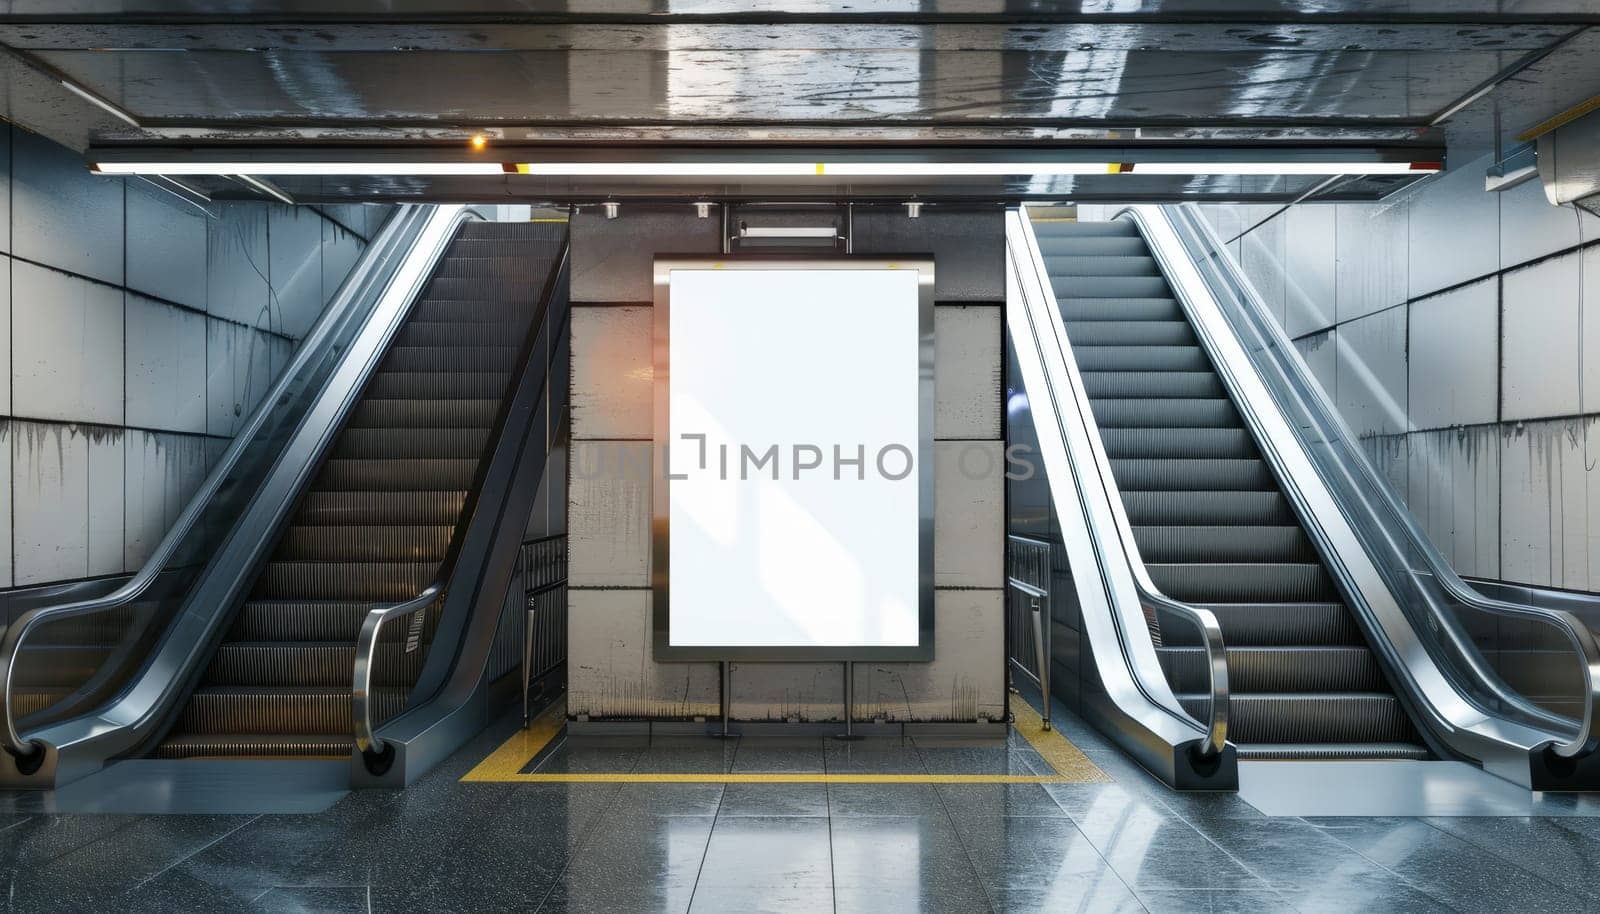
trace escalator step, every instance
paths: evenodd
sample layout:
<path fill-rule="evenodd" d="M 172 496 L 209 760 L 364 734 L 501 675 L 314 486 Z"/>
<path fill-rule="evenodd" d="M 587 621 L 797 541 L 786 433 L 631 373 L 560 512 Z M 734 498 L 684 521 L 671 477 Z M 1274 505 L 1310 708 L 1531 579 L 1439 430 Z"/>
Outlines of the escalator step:
<path fill-rule="evenodd" d="M 1206 371 L 1211 367 L 1202 350 L 1197 346 L 1087 346 L 1074 346 L 1073 350 L 1080 371 L 1119 371 L 1152 372 L 1177 371 L 1185 372 Z"/>
<path fill-rule="evenodd" d="M 297 523 L 313 525 L 351 524 L 366 525 L 400 524 L 416 525 L 453 524 L 459 519 L 467 491 L 398 491 L 312 491 L 302 501 L 295 518 Z"/>
<path fill-rule="evenodd" d="M 1304 603 L 1246 603 L 1224 604 L 1194 602 L 1215 614 L 1228 646 L 1359 646 L 1365 643 L 1361 632 L 1345 605 L 1334 602 Z M 1181 621 L 1169 626 L 1162 620 L 1163 643 L 1176 646 L 1199 645 L 1192 626 Z"/>
<path fill-rule="evenodd" d="M 417 428 L 492 428 L 498 414 L 500 402 L 494 399 L 471 400 L 467 399 L 387 399 L 365 398 L 354 410 L 345 430 L 364 428 L 406 429 Z"/>
<path fill-rule="evenodd" d="M 1171 297 L 1172 291 L 1163 277 L 1159 276 L 1075 276 L 1053 277 L 1056 295 L 1060 297 L 1111 298 L 1156 298 Z"/>
<path fill-rule="evenodd" d="M 347 428 L 339 436 L 332 455 L 339 459 L 379 459 L 476 458 L 484 452 L 490 433 L 489 428 Z"/>
<path fill-rule="evenodd" d="M 1197 341 L 1188 323 L 1182 320 L 1066 320 L 1064 327 L 1073 346 L 1130 345 L 1146 346 L 1157 345 L 1195 346 Z"/>
<path fill-rule="evenodd" d="M 420 492 L 432 489 L 439 491 L 458 491 L 470 488 L 479 462 L 478 457 L 450 459 L 377 459 L 367 460 L 331 459 L 325 463 L 315 482 L 315 490 L 323 492 L 353 491 L 383 494 L 396 490 Z"/>
<path fill-rule="evenodd" d="M 1363 693 L 1242 694 L 1231 695 L 1229 740 L 1242 745 L 1297 743 L 1404 743 L 1417 744 L 1419 740 L 1412 724 L 1398 700 L 1391 694 Z M 1209 702 L 1208 695 L 1179 695 L 1180 703 L 1193 715 L 1203 714 Z"/>
<path fill-rule="evenodd" d="M 1163 593 L 1176 600 L 1195 603 L 1216 602 L 1330 602 L 1338 599 L 1338 594 L 1319 563 L 1287 563 L 1262 564 L 1236 563 L 1176 564 L 1146 563 L 1151 580 Z"/>
<path fill-rule="evenodd" d="M 454 251 L 440 263 L 434 275 L 434 279 L 472 279 L 532 286 L 543 284 L 544 277 L 548 275 L 548 266 L 536 259 L 523 257 L 481 256 L 464 256 Z"/>
<path fill-rule="evenodd" d="M 1253 441 L 1244 429 L 1187 429 L 1178 434 L 1163 430 L 1110 428 L 1101 430 L 1101 436 L 1108 458 L 1257 458 L 1258 454 Z"/>
<path fill-rule="evenodd" d="M 1123 492 L 1142 491 L 1268 491 L 1277 489 L 1275 480 L 1263 461 L 1250 458 L 1126 458 L 1111 461 L 1112 471 L 1119 487 Z"/>
<path fill-rule="evenodd" d="M 1034 219 L 1033 224 L 1036 236 L 1042 248 L 1047 242 L 1054 243 L 1068 242 L 1073 239 L 1104 237 L 1140 237 L 1136 226 L 1129 220 L 1048 222 Z M 1048 250 L 1043 250 L 1047 254 L 1052 253 Z"/>
<path fill-rule="evenodd" d="M 1148 563 L 1221 562 L 1314 562 L 1318 560 L 1314 549 L 1297 524 L 1255 526 L 1205 525 L 1181 526 L 1135 526 L 1132 531 L 1143 560 Z"/>
<path fill-rule="evenodd" d="M 256 583 L 253 598 L 272 600 L 293 600 L 316 599 L 396 602 L 407 599 L 421 592 L 432 580 L 438 566 L 438 562 L 314 562 L 274 560 L 268 563 Z"/>
<path fill-rule="evenodd" d="M 1106 235 L 1104 236 L 1077 236 L 1070 239 L 1070 245 L 1062 245 L 1058 239 L 1053 239 L 1052 248 L 1070 247 L 1070 255 L 1064 250 L 1045 256 L 1076 256 L 1080 257 L 1103 256 L 1148 256 L 1149 248 L 1141 237 L 1125 235 Z M 1040 241 L 1042 251 L 1044 240 L 1041 236 Z"/>
<path fill-rule="evenodd" d="M 365 396 L 380 399 L 427 399 L 434 400 L 465 399 L 501 399 L 509 382 L 510 375 L 503 372 L 400 372 L 380 371 L 373 376 Z"/>
<path fill-rule="evenodd" d="M 1177 399 L 1191 397 L 1215 398 L 1227 396 L 1227 390 L 1212 370 L 1185 372 L 1138 372 L 1081 370 L 1085 391 L 1090 398 L 1126 398 Z"/>
<path fill-rule="evenodd" d="M 474 347 L 452 346 L 393 346 L 383 359 L 382 370 L 386 372 L 449 372 L 458 373 L 503 372 L 509 377 L 519 353 L 516 347 L 501 345 L 483 345 Z"/>
<path fill-rule="evenodd" d="M 1375 692 L 1385 689 L 1383 677 L 1371 652 L 1364 646 L 1314 647 L 1309 646 L 1245 647 L 1229 646 L 1226 650 L 1229 688 L 1236 693 L 1311 692 Z M 1158 648 L 1157 653 L 1169 681 L 1176 692 L 1197 693 L 1208 689 L 1209 676 L 1204 648 L 1182 646 Z"/>
<path fill-rule="evenodd" d="M 161 744 L 153 754 L 156 759 L 235 758 L 349 758 L 354 748 L 353 738 L 348 733 L 341 735 L 317 734 L 271 735 L 248 734 L 186 735 L 174 737 Z"/>
<path fill-rule="evenodd" d="M 566 221 L 548 222 L 508 222 L 470 221 L 462 224 L 458 232 L 457 242 L 472 240 L 513 241 L 557 246 L 566 239 L 568 228 Z"/>
<path fill-rule="evenodd" d="M 205 674 L 206 684 L 245 687 L 316 687 L 350 689 L 356 648 L 353 642 L 331 644 L 280 642 L 232 642 L 221 646 Z M 416 680 L 426 654 L 425 647 L 406 652 L 406 642 L 381 643 L 374 657 L 373 675 L 376 686 L 405 687 Z M 409 620 L 400 617 L 387 624 L 405 631 Z"/>
<path fill-rule="evenodd" d="M 1091 400 L 1091 406 L 1098 425 L 1103 428 L 1151 428 L 1167 430 L 1195 428 L 1222 428 L 1243 427 L 1240 419 L 1231 402 L 1225 398 L 1146 399 L 1104 398 Z"/>
<path fill-rule="evenodd" d="M 215 734 L 253 734 L 264 735 L 288 733 L 348 737 L 352 729 L 352 705 L 350 684 L 339 687 L 203 687 L 195 691 L 179 722 L 179 732 L 184 735 Z M 382 687 L 372 689 L 375 720 L 385 720 L 402 710 L 409 690 L 405 688 Z"/>
<path fill-rule="evenodd" d="M 1179 303 L 1171 297 L 1155 298 L 1097 298 L 1074 297 L 1070 298 L 1058 298 L 1058 304 L 1064 320 L 1074 324 L 1158 321 L 1185 321 L 1185 316 Z"/>
<path fill-rule="evenodd" d="M 428 347 L 432 346 L 453 347 L 502 346 L 510 339 L 504 322 L 475 322 L 410 320 L 402 328 L 396 338 L 395 345 L 409 347 Z"/>
<path fill-rule="evenodd" d="M 1132 276 L 1137 277 L 1161 277 L 1160 271 L 1154 258 L 1143 252 L 1129 255 L 1086 255 L 1078 250 L 1070 253 L 1048 254 L 1043 257 L 1046 269 L 1052 281 L 1058 280 L 1069 282 L 1078 277 Z"/>
<path fill-rule="evenodd" d="M 1131 526 L 1137 527 L 1152 526 L 1175 527 L 1198 526 L 1281 526 L 1296 523 L 1291 508 L 1279 491 L 1123 491 L 1122 497 Z"/>
<path fill-rule="evenodd" d="M 287 529 L 273 556 L 286 560 L 330 561 L 443 561 L 455 529 L 453 525 L 295 525 Z"/>
<path fill-rule="evenodd" d="M 1351 760 L 1427 760 L 1433 756 L 1424 746 L 1413 743 L 1360 743 L 1338 744 L 1284 743 L 1280 744 L 1256 744 L 1237 747 L 1237 757 L 1241 760 L 1270 761 Z"/>
<path fill-rule="evenodd" d="M 497 298 L 488 290 L 477 291 L 434 289 L 439 283 L 482 284 L 476 281 L 464 280 L 437 280 L 413 308 L 412 319 L 423 322 L 466 323 L 483 323 L 505 328 L 517 323 L 512 317 L 532 313 L 537 306 L 534 297 L 538 291 L 523 291 L 516 300 L 508 301 Z"/>
<path fill-rule="evenodd" d="M 275 601 L 253 600 L 245 603 L 228 636 L 230 641 L 338 641 L 354 643 L 366 617 L 375 605 L 365 601 Z M 383 642 L 400 642 L 408 636 L 407 624 L 392 619 L 379 634 Z M 430 641 L 437 626 L 439 612 L 437 604 L 425 620 L 422 637 Z"/>

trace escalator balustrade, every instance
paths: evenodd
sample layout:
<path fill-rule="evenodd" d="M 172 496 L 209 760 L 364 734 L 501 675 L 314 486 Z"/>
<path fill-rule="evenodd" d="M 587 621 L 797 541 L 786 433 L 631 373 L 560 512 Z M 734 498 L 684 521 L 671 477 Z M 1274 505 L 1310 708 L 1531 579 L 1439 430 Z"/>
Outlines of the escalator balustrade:
<path fill-rule="evenodd" d="M 1134 223 L 1039 222 L 1036 235 L 1136 543 L 1153 583 L 1168 596 L 1213 610 L 1224 633 L 1232 694 L 1230 736 L 1242 758 L 1425 758 L 1429 755 L 1229 396 Z M 1158 656 L 1175 694 L 1192 714 L 1206 712 L 1206 658 L 1189 625 L 1157 619 Z"/>

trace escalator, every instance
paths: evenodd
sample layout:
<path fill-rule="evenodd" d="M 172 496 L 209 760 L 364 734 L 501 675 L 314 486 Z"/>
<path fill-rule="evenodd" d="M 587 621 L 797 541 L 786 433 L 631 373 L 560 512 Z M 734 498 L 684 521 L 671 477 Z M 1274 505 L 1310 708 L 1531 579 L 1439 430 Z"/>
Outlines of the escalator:
<path fill-rule="evenodd" d="M 469 222 L 462 226 L 314 478 L 173 730 L 153 753 L 160 758 L 235 756 L 348 756 L 351 751 L 351 672 L 361 625 L 373 604 L 406 600 L 430 585 L 461 535 L 461 526 L 529 331 L 566 234 L 562 224 Z M 400 712 L 421 671 L 443 605 L 437 602 L 406 624 L 389 625 L 376 660 L 379 676 L 373 696 L 377 724 Z"/>
<path fill-rule="evenodd" d="M 252 757 L 352 759 L 352 784 L 401 786 L 427 770 L 488 722 L 512 692 L 523 637 L 517 559 L 548 460 L 565 435 L 564 381 L 570 269 L 566 223 L 496 223 L 469 206 L 398 206 L 183 512 L 137 574 L 106 592 L 47 595 L 13 619 L 0 639 L 0 781 L 12 787 L 53 787 L 91 775 L 119 759 Z M 64 644 L 84 659 L 46 683 L 34 672 Z"/>
<path fill-rule="evenodd" d="M 1040 222 L 1034 228 L 1096 423 L 1141 557 L 1153 583 L 1167 596 L 1211 610 L 1226 641 L 1232 712 L 1229 731 L 1241 758 L 1426 758 L 1428 753 L 1266 463 L 1134 223 L 1120 222 Z M 1160 664 L 1181 704 L 1198 716 L 1207 702 L 1203 650 L 1184 627 L 1158 621 Z"/>
<path fill-rule="evenodd" d="M 1454 573 L 1371 462 L 1220 238 L 1193 206 L 1127 206 L 1109 223 L 1033 220 L 1024 208 L 1007 214 L 1007 336 L 1014 375 L 1008 405 L 1014 444 L 1036 449 L 1043 471 L 1036 482 L 1012 482 L 1016 531 L 1062 556 L 1051 604 L 1065 609 L 1052 691 L 1168 784 L 1185 789 L 1236 789 L 1242 761 L 1349 759 L 1465 761 L 1532 789 L 1585 789 L 1600 784 L 1596 707 L 1600 702 L 1600 647 L 1565 595 L 1476 590 Z"/>

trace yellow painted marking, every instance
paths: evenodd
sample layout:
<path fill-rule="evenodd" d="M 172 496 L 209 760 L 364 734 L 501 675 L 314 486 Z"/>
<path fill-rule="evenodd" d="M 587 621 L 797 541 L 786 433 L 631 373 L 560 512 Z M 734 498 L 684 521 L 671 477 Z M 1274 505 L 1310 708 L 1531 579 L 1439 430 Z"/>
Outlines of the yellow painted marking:
<path fill-rule="evenodd" d="M 820 175 L 825 174 L 825 167 L 824 163 L 816 163 L 815 168 L 815 174 Z"/>
<path fill-rule="evenodd" d="M 1062 779 L 1072 782 L 1108 782 L 1112 779 L 1056 730 L 1046 730 L 1041 716 L 1027 701 L 1017 698 L 1011 702 L 1014 728 Z"/>
<path fill-rule="evenodd" d="M 564 217 L 558 218 L 542 218 L 531 218 L 527 221 L 534 223 L 566 223 L 570 220 Z"/>
<path fill-rule="evenodd" d="M 560 734 L 566 723 L 566 707 L 564 698 L 556 701 L 525 728 L 518 731 L 462 778 L 462 782 L 502 782 L 518 779 L 523 768 Z"/>
<path fill-rule="evenodd" d="M 650 783 L 723 784 L 757 783 L 770 784 L 1030 784 L 1075 783 L 1074 779 L 1057 776 L 1028 775 L 911 774 L 741 773 L 533 773 L 517 774 L 495 780 L 503 782 L 530 783 Z"/>
<path fill-rule="evenodd" d="M 1583 116 L 1600 109 L 1600 94 L 1549 119 L 1517 135 L 1516 139 L 1520 142 L 1530 142 Z"/>
<path fill-rule="evenodd" d="M 565 700 L 558 700 L 525 729 L 517 732 L 462 778 L 462 782 L 493 783 L 667 783 L 690 784 L 1041 784 L 1105 782 L 1112 780 L 1058 732 L 1044 730 L 1041 717 L 1025 701 L 1014 701 L 1015 728 L 1057 773 L 1048 775 L 978 774 L 785 773 L 694 773 L 608 772 L 599 773 L 527 772 L 522 770 L 560 735 L 566 723 Z"/>

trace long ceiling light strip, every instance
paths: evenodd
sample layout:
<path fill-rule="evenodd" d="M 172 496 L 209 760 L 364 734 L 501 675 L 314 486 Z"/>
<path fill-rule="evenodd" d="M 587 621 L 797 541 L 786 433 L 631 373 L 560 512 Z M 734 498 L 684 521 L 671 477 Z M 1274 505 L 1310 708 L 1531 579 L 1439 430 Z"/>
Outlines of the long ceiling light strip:
<path fill-rule="evenodd" d="M 518 174 L 548 177 L 926 177 L 1072 176 L 1080 175 L 1129 174 L 1190 176 L 1219 175 L 1386 175 L 1420 174 L 1442 170 L 1441 162 L 1198 162 L 1103 163 L 1057 162 L 892 162 L 888 161 L 826 162 L 556 162 L 528 163 L 446 162 L 326 162 L 99 162 L 93 169 L 101 174 L 345 176 L 382 175 L 451 176 Z"/>

